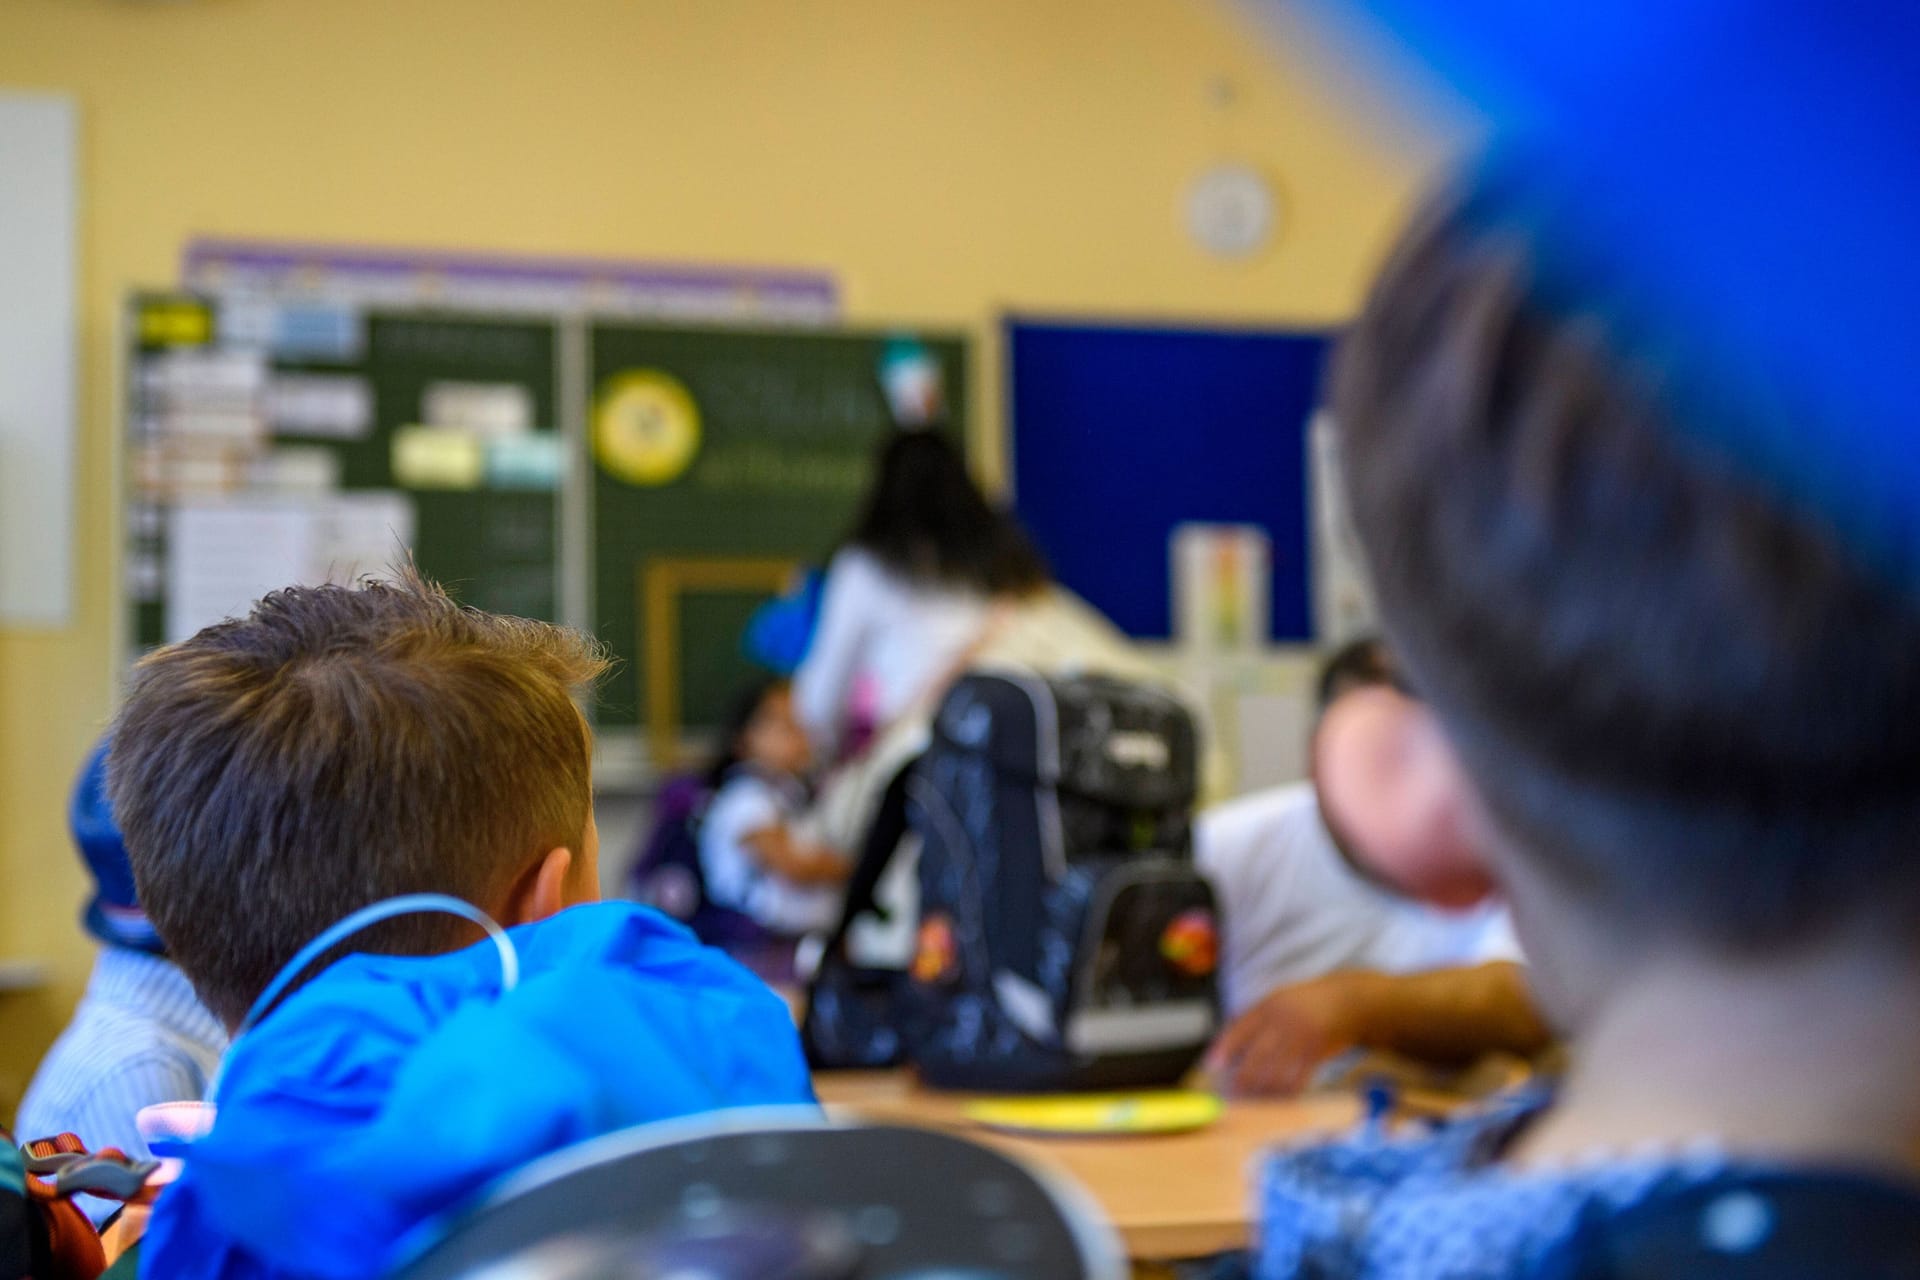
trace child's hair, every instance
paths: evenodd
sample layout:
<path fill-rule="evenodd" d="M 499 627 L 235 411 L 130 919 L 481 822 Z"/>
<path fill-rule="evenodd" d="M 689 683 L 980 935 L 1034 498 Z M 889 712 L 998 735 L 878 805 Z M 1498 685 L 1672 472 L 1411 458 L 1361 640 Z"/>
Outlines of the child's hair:
<path fill-rule="evenodd" d="M 302 945 L 358 907 L 398 894 L 437 890 L 487 905 L 542 851 L 565 845 L 579 856 L 590 811 L 590 753 L 586 725 L 574 701 L 606 667 L 594 642 L 561 627 L 461 607 L 409 569 L 392 581 L 281 590 L 262 598 L 247 617 L 218 624 L 140 661 L 114 731 L 109 766 L 111 803 L 125 836 L 143 906 L 206 1004 L 231 1026 Z M 466 926 L 436 915 L 393 920 L 356 942 L 364 949 L 428 953 L 458 944 Z"/>
<path fill-rule="evenodd" d="M 1399 671 L 1385 642 L 1378 635 L 1369 635 L 1348 642 L 1326 659 L 1319 671 L 1316 686 L 1316 712 L 1322 715 L 1337 698 L 1351 690 L 1382 685 L 1400 687 L 1402 683 Z"/>
<path fill-rule="evenodd" d="M 1739 953 L 1811 939 L 1834 926 L 1876 922 L 1912 939 L 1920 887 L 1920 606 L 1855 563 L 1816 521 L 1767 493 L 1710 449 L 1716 414 L 1768 412 L 1732 387 L 1716 401 L 1671 390 L 1702 371 L 1570 297 L 1564 280 L 1547 290 L 1530 236 L 1494 207 L 1485 185 L 1430 210 L 1390 262 L 1339 356 L 1334 396 L 1355 512 L 1395 651 L 1443 721 L 1493 815 L 1522 851 L 1580 899 L 1639 925 Z M 1815 436 L 1819 421 L 1756 423 Z"/>
<path fill-rule="evenodd" d="M 721 724 L 714 757 L 703 777 L 708 790 L 717 790 L 726 783 L 728 775 L 742 763 L 740 744 L 767 699 L 778 692 L 787 689 L 791 683 L 784 677 L 769 674 L 757 676 L 737 691 L 727 706 Z"/>
<path fill-rule="evenodd" d="M 970 477 L 961 454 L 944 436 L 932 430 L 901 430 L 882 445 L 866 505 L 846 542 L 869 552 L 890 569 L 909 580 L 971 589 L 989 595 L 1026 595 L 1044 588 L 1050 579 L 1045 564 L 1027 536 L 1012 517 L 990 504 Z"/>

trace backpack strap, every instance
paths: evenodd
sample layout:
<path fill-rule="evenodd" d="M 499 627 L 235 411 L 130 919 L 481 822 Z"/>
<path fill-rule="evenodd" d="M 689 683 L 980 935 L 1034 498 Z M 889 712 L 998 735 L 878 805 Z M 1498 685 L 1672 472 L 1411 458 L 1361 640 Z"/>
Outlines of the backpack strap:
<path fill-rule="evenodd" d="M 825 955 L 836 955 L 843 944 L 854 922 L 863 915 L 871 914 L 885 918 L 885 913 L 876 900 L 877 889 L 907 833 L 907 796 L 909 779 L 918 761 L 917 757 L 903 764 L 886 786 L 864 839 L 860 855 L 848 879 L 845 902 L 840 919 L 828 940 Z"/>
<path fill-rule="evenodd" d="M 160 1167 L 157 1160 L 133 1160 L 115 1147 L 91 1154 L 75 1134 L 63 1133 L 53 1138 L 31 1141 L 20 1148 L 24 1161 L 29 1196 L 44 1201 L 64 1200 L 79 1193 L 124 1202 L 139 1199 L 151 1174 Z"/>
<path fill-rule="evenodd" d="M 115 1148 L 91 1154 L 75 1135 L 69 1133 L 15 1147 L 12 1138 L 0 1129 L 0 1280 L 93 1280 L 107 1268 L 101 1238 L 71 1197 L 82 1193 L 124 1202 L 137 1201 L 146 1193 L 149 1176 L 160 1167 L 157 1161 L 131 1159 Z"/>
<path fill-rule="evenodd" d="M 846 900 L 839 922 L 828 938 L 806 992 L 807 1000 L 799 1031 L 810 1066 L 816 1068 L 878 1068 L 898 1064 L 902 1054 L 900 991 L 903 972 L 857 968 L 847 957 L 845 944 L 853 923 L 863 915 L 881 912 L 875 900 L 876 889 L 907 832 L 907 790 L 917 760 L 903 765 L 885 788 L 849 881 Z"/>

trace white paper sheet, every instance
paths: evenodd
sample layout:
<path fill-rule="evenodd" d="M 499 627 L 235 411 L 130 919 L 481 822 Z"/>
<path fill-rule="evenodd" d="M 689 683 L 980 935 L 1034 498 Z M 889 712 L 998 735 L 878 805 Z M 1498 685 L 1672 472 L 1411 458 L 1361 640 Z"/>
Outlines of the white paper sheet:
<path fill-rule="evenodd" d="M 171 514 L 166 570 L 167 594 L 165 637 L 168 643 L 189 638 L 205 626 L 246 613 L 257 599 L 273 590 L 302 581 L 313 559 L 316 532 L 313 511 L 305 504 L 179 504 Z"/>
<path fill-rule="evenodd" d="M 342 464 L 339 452 L 322 446 L 286 446 L 273 449 L 249 460 L 247 467 L 247 483 L 256 493 L 316 497 L 329 496 L 340 487 Z"/>
<path fill-rule="evenodd" d="M 360 377 L 342 374 L 275 374 L 266 385 L 265 410 L 269 426 L 274 432 L 337 439 L 358 439 L 367 436 L 373 424 L 373 395 L 368 382 Z"/>
<path fill-rule="evenodd" d="M 141 363 L 142 389 L 164 406 L 187 411 L 200 411 L 241 408 L 257 410 L 259 398 L 267 385 L 266 353 L 257 350 L 226 348 L 175 350 L 147 357 Z"/>
<path fill-rule="evenodd" d="M 533 398 L 527 387 L 518 384 L 442 381 L 428 384 L 423 395 L 421 421 L 429 426 L 462 428 L 484 438 L 493 439 L 526 433 L 532 430 L 534 413 Z"/>
<path fill-rule="evenodd" d="M 160 436 L 167 438 L 221 443 L 249 449 L 263 439 L 266 423 L 254 408 L 241 406 L 201 408 L 178 405 L 160 414 L 156 420 Z"/>
<path fill-rule="evenodd" d="M 1170 541 L 1176 636 L 1182 647 L 1200 651 L 1254 652 L 1266 643 L 1270 629 L 1271 542 L 1264 530 L 1254 525 L 1195 524 L 1176 525 Z"/>
<path fill-rule="evenodd" d="M 309 581 L 347 583 L 369 574 L 384 575 L 388 569 L 404 561 L 415 534 L 415 508 L 406 494 L 390 491 L 365 491 L 339 494 L 315 505 L 316 533 Z"/>
<path fill-rule="evenodd" d="M 190 637 L 204 627 L 230 617 L 244 616 L 263 594 L 288 586 L 352 581 L 368 573 L 379 573 L 403 559 L 414 535 L 414 507 L 408 496 L 390 491 L 367 491 L 307 499 L 184 503 L 172 509 L 165 572 L 167 599 L 165 637 L 169 643 Z"/>

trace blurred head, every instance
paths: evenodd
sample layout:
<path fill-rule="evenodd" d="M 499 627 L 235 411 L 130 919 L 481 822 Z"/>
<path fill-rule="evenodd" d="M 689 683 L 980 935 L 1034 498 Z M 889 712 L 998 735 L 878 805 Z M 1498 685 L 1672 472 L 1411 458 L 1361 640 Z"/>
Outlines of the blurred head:
<path fill-rule="evenodd" d="M 863 513 L 846 541 L 869 552 L 895 573 L 914 581 L 989 594 L 1029 594 L 1047 585 L 1047 571 L 1023 531 L 1008 516 L 990 505 L 973 481 L 957 448 L 943 435 L 930 429 L 894 431 L 880 448 L 873 481 Z"/>
<path fill-rule="evenodd" d="M 1358 871 L 1393 890 L 1444 909 L 1466 909 L 1483 901 L 1495 891 L 1469 817 L 1470 790 L 1430 711 L 1404 688 L 1389 649 L 1377 638 L 1367 638 L 1343 647 L 1324 666 L 1319 683 L 1320 713 L 1310 747 L 1311 769 L 1323 822 L 1341 852 Z"/>
<path fill-rule="evenodd" d="M 722 750 L 710 772 L 710 784 L 716 788 L 724 784 L 727 773 L 741 764 L 750 764 L 772 773 L 800 776 L 813 763 L 809 739 L 793 711 L 790 683 L 783 678 L 769 678 L 757 681 L 741 691 L 729 709 L 721 730 Z"/>
<path fill-rule="evenodd" d="M 400 894 L 437 891 L 466 899 L 506 924 L 520 923 L 597 896 L 597 837 L 592 818 L 588 732 L 575 700 L 605 668 L 593 642 L 560 627 L 458 607 L 440 588 L 409 572 L 392 582 L 288 589 L 264 597 L 246 618 L 221 623 L 141 660 L 114 730 L 108 781 L 141 898 L 174 958 L 211 1009 L 232 1027 L 300 946 L 357 908 Z M 457 919 L 421 914 L 378 925 L 352 941 L 355 950 L 424 954 L 453 948 L 477 936 Z"/>
<path fill-rule="evenodd" d="M 1573 1002 L 1631 953 L 1779 958 L 1804 945 L 1868 942 L 1910 947 L 1920 935 L 1920 785 L 1920 607 L 1855 564 L 1826 531 L 1772 498 L 1702 444 L 1714 413 L 1767 414 L 1751 395 L 1679 398 L 1696 353 L 1624 332 L 1578 295 L 1544 284 L 1535 247 L 1483 187 L 1437 205 L 1413 228 L 1386 269 L 1339 356 L 1334 394 L 1353 509 L 1390 638 L 1465 769 L 1528 952 L 1560 997 Z M 1818 422 L 1753 424 L 1805 434 Z"/>

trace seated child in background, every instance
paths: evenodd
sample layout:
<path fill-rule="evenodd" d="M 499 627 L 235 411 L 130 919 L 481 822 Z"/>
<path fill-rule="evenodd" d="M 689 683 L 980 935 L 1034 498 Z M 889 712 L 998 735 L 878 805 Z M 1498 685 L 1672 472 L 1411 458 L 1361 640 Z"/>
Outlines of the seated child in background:
<path fill-rule="evenodd" d="M 1350 643 L 1327 660 L 1318 683 L 1318 714 L 1312 738 L 1312 780 L 1255 794 L 1202 813 L 1195 830 L 1195 857 L 1223 903 L 1222 997 L 1231 1022 L 1214 1047 L 1209 1063 L 1225 1085 L 1239 1093 L 1291 1092 L 1308 1086 L 1317 1067 L 1342 1051 L 1364 1047 L 1452 1065 L 1496 1050 L 1529 1055 L 1545 1046 L 1549 1035 L 1532 1008 L 1507 912 L 1478 868 L 1462 867 L 1445 802 L 1450 770 L 1434 769 L 1407 728 L 1423 724 L 1383 642 L 1370 638 Z"/>
<path fill-rule="evenodd" d="M 772 678 L 754 685 L 740 694 L 723 727 L 721 753 L 707 775 L 712 797 L 699 824 L 700 861 L 709 896 L 717 903 L 747 915 L 776 938 L 789 940 L 831 928 L 838 921 L 851 862 L 844 854 L 805 839 L 796 825 L 807 807 L 808 795 L 804 775 L 812 760 L 808 738 L 795 716 L 789 682 Z"/>
<path fill-rule="evenodd" d="M 229 1041 L 225 1029 L 195 995 L 188 978 L 167 958 L 166 949 L 139 904 L 126 851 L 105 796 L 105 742 L 91 752 L 75 785 L 69 808 L 70 833 L 96 885 L 83 925 L 102 945 L 87 987 L 68 1025 L 40 1064 L 22 1102 L 14 1130 L 23 1141 L 74 1133 L 93 1151 L 114 1147 L 139 1160 L 151 1155 L 135 1123 L 138 1112 L 149 1104 L 202 1099 Z M 120 1207 L 117 1202 L 82 1196 L 77 1202 L 97 1223 Z"/>
<path fill-rule="evenodd" d="M 1380 882 L 1362 859 L 1353 855 L 1351 834 L 1336 840 L 1322 794 L 1327 785 L 1360 793 L 1348 808 L 1405 810 L 1400 779 L 1370 769 L 1348 782 L 1346 760 L 1330 772 L 1320 761 L 1327 736 L 1345 730 L 1343 711 L 1362 690 L 1383 690 L 1399 698 L 1390 654 L 1377 638 L 1346 645 L 1323 666 L 1311 750 L 1313 780 L 1261 791 L 1203 812 L 1195 825 L 1195 857 L 1232 911 L 1223 919 L 1222 994 L 1228 1015 L 1240 1015 L 1277 987 L 1348 969 L 1408 972 L 1519 957 L 1505 909 L 1496 902 L 1465 903 L 1455 910 L 1436 909 Z"/>
<path fill-rule="evenodd" d="M 1812 514 L 1788 506 L 1714 453 L 1711 414 L 1777 415 L 1780 403 L 1725 382 L 1707 398 L 1697 375 L 1725 373 L 1700 351 L 1605 321 L 1596 289 L 1562 278 L 1542 288 L 1540 244 L 1504 188 L 1487 181 L 1426 215 L 1402 245 L 1345 342 L 1333 385 L 1354 509 L 1388 633 L 1461 771 L 1459 814 L 1504 889 L 1542 1006 L 1572 1035 L 1573 1069 L 1552 1106 L 1527 1098 L 1422 1138 L 1360 1138 L 1277 1158 L 1262 1187 L 1262 1276 L 1510 1277 L 1577 1274 L 1601 1252 L 1631 1275 L 1910 1275 L 1919 1213 L 1920 1092 L 1913 1083 L 1920 1052 L 1920 786 L 1920 601 L 1855 560 Z M 1819 421 L 1780 422 L 1774 438 L 1821 430 Z"/>
<path fill-rule="evenodd" d="M 643 906 L 594 903 L 599 893 L 588 730 L 575 700 L 605 667 L 593 642 L 559 627 L 462 608 L 411 571 L 392 582 L 279 590 L 236 619 L 151 654 L 137 666 L 110 748 L 109 785 L 142 900 L 182 971 L 236 1039 L 222 1067 L 212 1131 L 187 1148 L 182 1176 L 158 1197 L 140 1264 L 147 1273 L 229 1277 L 383 1274 L 405 1233 L 535 1157 L 615 1128 L 730 1106 L 812 1103 L 811 1088 L 786 1006 L 758 980 Z M 357 932 L 294 977 L 302 982 L 262 1012 L 254 1008 L 302 949 L 351 913 L 413 893 L 451 895 L 513 930 L 497 952 L 461 917 L 410 911 Z"/>

